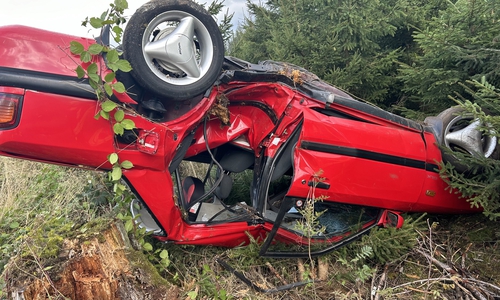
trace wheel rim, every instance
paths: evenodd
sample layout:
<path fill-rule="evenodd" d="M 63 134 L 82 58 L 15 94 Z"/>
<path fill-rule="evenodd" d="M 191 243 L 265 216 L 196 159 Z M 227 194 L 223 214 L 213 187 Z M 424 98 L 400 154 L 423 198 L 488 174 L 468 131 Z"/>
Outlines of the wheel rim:
<path fill-rule="evenodd" d="M 189 85 L 201 79 L 208 71 L 213 61 L 213 42 L 209 32 L 200 20 L 188 13 L 181 11 L 167 11 L 155 17 L 147 26 L 144 32 L 142 43 L 142 52 L 145 60 L 148 66 L 155 75 L 164 82 L 176 85 Z"/>
<path fill-rule="evenodd" d="M 481 126 L 480 120 L 476 119 L 475 120 L 469 116 L 457 116 L 448 124 L 445 130 L 444 140 L 446 147 L 454 151 L 464 151 L 472 155 L 477 156 L 490 157 L 493 153 L 497 145 L 497 138 L 486 134 L 480 130 Z"/>

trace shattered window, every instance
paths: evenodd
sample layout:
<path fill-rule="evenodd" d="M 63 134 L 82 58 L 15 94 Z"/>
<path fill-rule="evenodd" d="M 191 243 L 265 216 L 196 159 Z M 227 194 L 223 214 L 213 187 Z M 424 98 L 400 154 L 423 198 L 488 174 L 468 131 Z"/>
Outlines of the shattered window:
<path fill-rule="evenodd" d="M 365 224 L 375 221 L 378 217 L 380 210 L 376 208 L 366 207 L 339 203 L 331 202 L 314 202 L 314 209 L 301 208 L 293 207 L 286 213 L 281 225 L 282 227 L 295 232 L 307 237 L 322 238 L 328 238 L 344 234 L 350 232 L 355 232 L 363 228 Z"/>

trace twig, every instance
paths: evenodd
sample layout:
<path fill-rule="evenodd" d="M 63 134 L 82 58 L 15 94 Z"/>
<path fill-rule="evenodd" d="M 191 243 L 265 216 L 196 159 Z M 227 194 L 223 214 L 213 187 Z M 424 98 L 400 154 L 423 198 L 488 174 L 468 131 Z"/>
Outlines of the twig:
<path fill-rule="evenodd" d="M 378 268 L 376 267 L 373 273 L 372 280 L 371 279 L 370 299 L 373 300 L 374 300 L 374 296 L 377 294 L 377 291 L 374 285 L 374 284 L 378 270 Z"/>
<path fill-rule="evenodd" d="M 469 281 L 484 285 L 488 286 L 500 292 L 500 287 L 497 286 L 483 281 L 472 278 L 467 278 L 467 281 Z M 495 297 L 500 297 L 500 295 L 495 295 Z"/>
<path fill-rule="evenodd" d="M 446 264 L 432 257 L 428 254 L 419 249 L 416 249 L 417 252 L 421 254 L 425 257 L 435 265 L 441 268 L 445 271 L 454 276 L 451 278 L 455 284 L 456 284 L 461 288 L 463 287 L 457 281 L 461 281 L 464 286 L 465 290 L 466 288 L 470 294 L 471 293 L 470 297 L 475 297 L 475 299 L 487 300 L 487 298 L 476 288 L 470 284 L 465 280 L 463 280 L 462 276 L 456 271 L 452 268 Z"/>
<path fill-rule="evenodd" d="M 404 283 L 394 287 L 392 287 L 392 289 L 396 289 L 408 286 L 409 285 L 418 283 L 437 282 L 441 282 L 439 281 L 446 282 L 454 282 L 452 279 L 444 277 L 439 277 L 437 278 L 430 278 L 412 281 L 410 282 Z"/>
<path fill-rule="evenodd" d="M 27 240 L 26 245 L 30 252 L 33 257 L 36 264 L 39 268 L 42 274 L 45 278 L 49 284 L 54 290 L 54 292 L 65 298 L 65 294 L 64 296 L 56 287 L 54 283 L 51 279 L 50 277 L 45 270 L 38 257 L 30 246 L 28 241 Z M 46 288 L 47 294 L 50 297 L 49 291 Z"/>
<path fill-rule="evenodd" d="M 433 225 L 429 224 L 429 219 L 427 219 L 427 223 L 429 230 L 429 242 L 430 260 L 434 259 L 434 250 L 432 242 L 432 226 Z M 428 278 L 431 277 L 431 270 L 432 272 L 431 264 L 429 264 L 428 273 Z M 426 290 L 429 291 L 430 285 L 429 281 L 427 284 Z M 419 251 L 418 249 L 417 251 Z"/>
<path fill-rule="evenodd" d="M 421 254 L 425 257 L 431 262 L 442 269 L 446 271 L 450 274 L 454 275 L 458 275 L 458 273 L 453 269 L 447 265 L 436 259 L 435 258 L 419 249 L 416 249 L 416 253 L 417 252 Z"/>
<path fill-rule="evenodd" d="M 467 253 L 472 245 L 473 245 L 473 243 L 469 243 L 467 247 L 462 255 L 462 259 L 461 264 L 462 264 L 462 268 L 465 272 L 466 269 L 465 262 L 467 254 Z"/>
<path fill-rule="evenodd" d="M 285 279 L 281 276 L 269 262 L 264 263 L 266 264 L 266 265 L 272 273 L 274 273 L 275 276 L 280 280 L 282 284 L 286 285 L 288 284 Z"/>
<path fill-rule="evenodd" d="M 473 299 L 478 299 L 476 298 L 475 298 L 473 294 L 466 288 L 459 284 L 458 280 L 454 280 L 454 284 L 460 288 L 467 296 L 472 298 Z"/>
<path fill-rule="evenodd" d="M 384 268 L 384 270 L 382 274 L 376 289 L 376 292 L 374 300 L 378 300 L 380 297 L 379 291 L 381 290 L 383 285 L 384 285 L 387 275 L 388 269 L 388 265 L 386 264 Z"/>
<path fill-rule="evenodd" d="M 418 292 L 426 294 L 432 294 L 432 292 L 419 289 L 410 287 L 407 287 L 407 289 Z"/>

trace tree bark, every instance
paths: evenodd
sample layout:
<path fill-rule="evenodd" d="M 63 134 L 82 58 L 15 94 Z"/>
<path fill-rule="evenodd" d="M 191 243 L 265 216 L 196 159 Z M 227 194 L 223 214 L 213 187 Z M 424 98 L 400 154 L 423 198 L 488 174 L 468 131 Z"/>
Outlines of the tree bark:
<path fill-rule="evenodd" d="M 38 264 L 38 272 L 28 271 L 22 267 L 19 260 L 13 259 L 6 268 L 6 281 L 8 294 L 15 300 L 26 299 L 44 300 L 45 299 L 99 300 L 130 299 L 134 300 L 145 299 L 179 299 L 179 289 L 161 278 L 148 260 L 140 253 L 132 248 L 128 237 L 121 223 L 112 223 L 108 229 L 98 236 L 86 241 L 72 240 L 65 240 L 59 256 L 59 264 L 48 267 Z M 35 262 L 39 261 L 35 258 Z"/>

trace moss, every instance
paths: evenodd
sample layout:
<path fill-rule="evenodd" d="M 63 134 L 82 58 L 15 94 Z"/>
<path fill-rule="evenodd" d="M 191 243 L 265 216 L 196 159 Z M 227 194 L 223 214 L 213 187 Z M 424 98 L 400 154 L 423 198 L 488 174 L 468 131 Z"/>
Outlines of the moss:
<path fill-rule="evenodd" d="M 109 218 L 104 218 L 103 217 L 99 218 L 93 219 L 79 227 L 75 232 L 76 233 L 72 236 L 83 242 L 87 241 L 91 239 L 97 238 L 100 243 L 105 242 L 105 238 L 102 234 L 105 230 L 109 229 L 110 225 L 113 221 L 113 220 Z"/>
<path fill-rule="evenodd" d="M 146 281 L 150 284 L 156 287 L 163 286 L 168 285 L 166 286 L 172 285 L 166 279 L 161 276 L 155 266 L 150 262 L 145 254 L 141 251 L 131 250 L 127 253 L 127 257 L 133 269 L 139 272 L 143 276 L 137 276 L 142 282 Z"/>
<path fill-rule="evenodd" d="M 72 227 L 72 223 L 64 223 L 60 224 L 60 218 L 53 218 L 51 219 L 47 219 L 42 225 L 36 227 L 37 223 L 35 222 L 32 229 L 24 236 L 22 237 L 25 241 L 27 246 L 22 249 L 21 256 L 24 257 L 33 256 L 39 259 L 45 259 L 57 257 L 61 248 L 63 240 Z"/>

